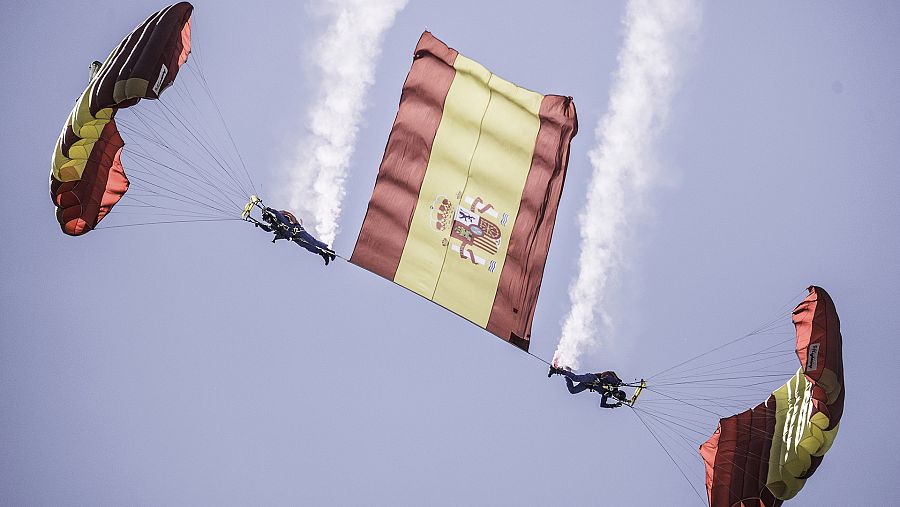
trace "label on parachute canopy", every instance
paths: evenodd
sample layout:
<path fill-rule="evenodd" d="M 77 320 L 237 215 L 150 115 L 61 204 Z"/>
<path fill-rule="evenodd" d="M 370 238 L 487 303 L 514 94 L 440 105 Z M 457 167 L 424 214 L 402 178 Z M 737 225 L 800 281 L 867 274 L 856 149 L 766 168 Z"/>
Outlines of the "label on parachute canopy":
<path fill-rule="evenodd" d="M 162 84 L 167 74 L 168 70 L 166 65 L 162 63 L 159 75 L 153 87 L 154 93 L 158 95 Z"/>
<path fill-rule="evenodd" d="M 813 343 L 808 348 L 808 352 L 805 372 L 817 370 L 817 364 L 819 347 L 820 343 Z"/>

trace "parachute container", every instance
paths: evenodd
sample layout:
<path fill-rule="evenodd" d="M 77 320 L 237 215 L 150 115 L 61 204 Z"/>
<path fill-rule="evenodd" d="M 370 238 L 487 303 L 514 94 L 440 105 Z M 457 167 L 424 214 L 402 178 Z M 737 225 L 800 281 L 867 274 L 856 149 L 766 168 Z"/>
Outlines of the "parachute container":
<path fill-rule="evenodd" d="M 118 109 L 132 106 L 143 98 L 156 99 L 175 79 L 182 64 L 186 62 L 190 49 L 190 20 L 193 7 L 190 3 L 182 2 L 165 8 L 153 14 L 123 39 L 93 76 L 87 88 L 77 101 L 64 126 L 53 153 L 50 180 L 51 198 L 56 206 L 56 216 L 64 233 L 71 235 L 81 235 L 93 229 L 128 190 L 129 183 L 119 160 L 124 143 L 113 119 Z"/>
<path fill-rule="evenodd" d="M 778 389 L 764 402 L 745 412 L 720 420 L 718 428 L 709 440 L 700 446 L 700 454 L 706 465 L 706 479 L 709 503 L 713 507 L 743 505 L 775 506 L 795 496 L 819 465 L 836 437 L 843 408 L 844 397 L 842 349 L 839 319 L 832 300 L 824 289 L 814 286 L 809 288 L 809 295 L 794 309 L 792 318 L 796 331 L 796 352 L 801 365 L 798 371 L 785 385 Z"/>
<path fill-rule="evenodd" d="M 411 69 L 404 84 L 400 104 L 351 261 L 442 306 L 520 348 L 528 350 L 531 325 L 566 172 L 570 143 L 577 131 L 576 111 L 571 97 L 544 95 L 513 85 L 424 32 L 417 45 Z"/>

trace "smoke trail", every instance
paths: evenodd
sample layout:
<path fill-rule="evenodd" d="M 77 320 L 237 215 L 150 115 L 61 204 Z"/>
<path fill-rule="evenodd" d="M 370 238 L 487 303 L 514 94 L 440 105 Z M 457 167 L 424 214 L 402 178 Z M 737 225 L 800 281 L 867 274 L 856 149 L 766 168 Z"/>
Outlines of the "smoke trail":
<path fill-rule="evenodd" d="M 643 196 L 654 178 L 654 141 L 664 126 L 686 43 L 699 25 L 701 6 L 694 0 L 633 0 L 628 3 L 623 22 L 627 34 L 618 57 L 618 67 L 610 95 L 608 112 L 599 122 L 596 131 L 597 145 L 589 154 L 593 170 L 585 208 L 580 215 L 581 243 L 578 274 L 569 291 L 571 305 L 554 358 L 560 364 L 577 368 L 581 353 L 601 343 L 596 337 L 600 330 L 612 331 L 612 319 L 602 308 L 607 296 L 610 275 L 622 264 L 626 243 L 627 227 L 641 212 Z"/>
<path fill-rule="evenodd" d="M 319 77 L 318 89 L 306 122 L 308 133 L 300 144 L 294 163 L 287 169 L 290 179 L 288 194 L 291 208 L 299 211 L 315 234 L 326 243 L 331 244 L 336 236 L 343 203 L 347 170 L 354 148 L 368 89 L 373 82 L 375 65 L 380 54 L 383 34 L 392 26 L 396 14 L 405 7 L 407 0 L 327 0 L 314 5 L 331 19 L 331 23 L 312 50 L 312 73 Z"/>

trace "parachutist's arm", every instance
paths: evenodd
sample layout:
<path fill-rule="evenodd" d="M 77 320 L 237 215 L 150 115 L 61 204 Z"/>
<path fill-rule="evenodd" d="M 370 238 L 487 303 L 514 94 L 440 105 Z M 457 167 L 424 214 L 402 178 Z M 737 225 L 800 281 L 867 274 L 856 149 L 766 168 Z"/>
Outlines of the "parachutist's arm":
<path fill-rule="evenodd" d="M 607 403 L 608 397 L 609 396 L 603 395 L 602 394 L 600 405 L 604 408 L 616 408 L 621 406 L 623 402 L 619 401 L 611 404 Z"/>

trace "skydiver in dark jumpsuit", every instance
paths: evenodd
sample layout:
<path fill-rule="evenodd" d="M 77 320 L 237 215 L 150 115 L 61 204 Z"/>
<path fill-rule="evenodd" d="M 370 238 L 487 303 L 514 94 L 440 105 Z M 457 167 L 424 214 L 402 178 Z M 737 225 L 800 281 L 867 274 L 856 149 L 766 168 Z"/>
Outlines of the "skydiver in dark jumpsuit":
<path fill-rule="evenodd" d="M 556 374 L 564 375 L 568 391 L 572 394 L 577 394 L 587 390 L 600 393 L 601 398 L 600 406 L 604 408 L 616 408 L 621 406 L 624 402 L 626 398 L 626 393 L 619 388 L 622 384 L 622 381 L 614 371 L 605 371 L 601 373 L 588 373 L 579 375 L 565 369 L 555 367 L 551 365 L 549 376 Z M 607 402 L 609 397 L 613 397 L 616 401 L 609 403 Z"/>
<path fill-rule="evenodd" d="M 336 257 L 336 253 L 328 247 L 328 245 L 316 239 L 303 228 L 302 223 L 291 213 L 287 211 L 279 211 L 269 207 L 265 207 L 262 213 L 262 218 L 265 224 L 256 222 L 257 226 L 268 232 L 274 232 L 273 243 L 280 239 L 293 241 L 310 252 L 322 256 L 326 266 Z"/>

